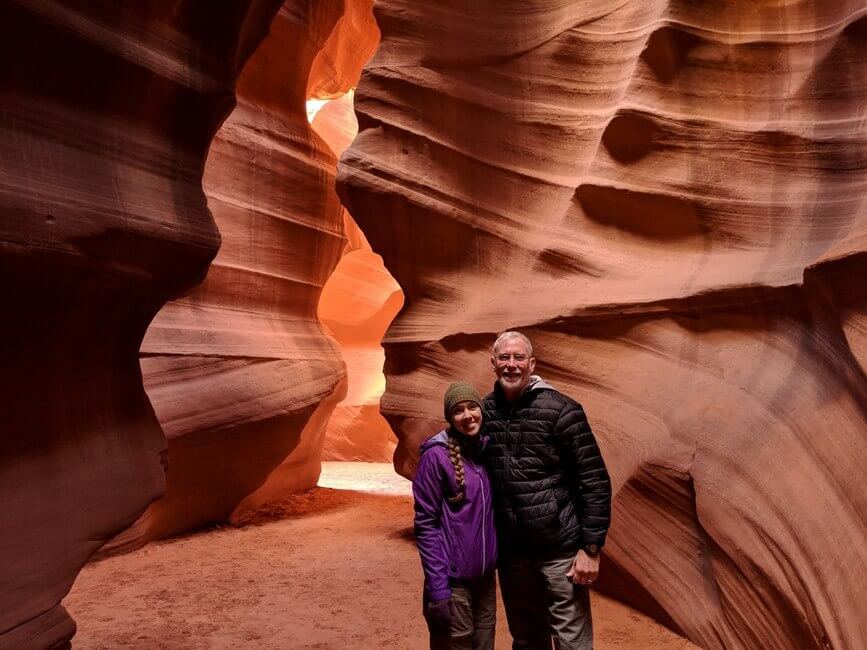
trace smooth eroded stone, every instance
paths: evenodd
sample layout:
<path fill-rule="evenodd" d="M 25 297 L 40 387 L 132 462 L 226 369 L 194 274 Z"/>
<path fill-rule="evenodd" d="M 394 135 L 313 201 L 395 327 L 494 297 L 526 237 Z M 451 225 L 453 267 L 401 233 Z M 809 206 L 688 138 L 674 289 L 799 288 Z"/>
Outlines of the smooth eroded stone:
<path fill-rule="evenodd" d="M 387 388 L 381 409 L 400 438 L 394 461 L 399 473 L 412 476 L 420 443 L 441 426 L 441 394 L 450 381 L 461 378 L 491 389 L 490 346 L 498 332 L 518 327 L 535 342 L 541 375 L 584 404 L 603 449 L 616 491 L 614 518 L 600 587 L 643 609 L 706 648 L 792 648 L 862 647 L 867 643 L 867 590 L 856 577 L 865 574 L 863 458 L 867 457 L 867 381 L 864 374 L 867 303 L 863 290 L 867 244 L 867 131 L 867 33 L 863 3 L 713 6 L 686 2 L 564 3 L 553 0 L 418 3 L 407 0 L 376 3 L 383 43 L 364 72 L 354 99 L 361 132 L 342 159 L 338 181 L 340 197 L 405 293 L 405 305 L 385 337 Z"/>
<path fill-rule="evenodd" d="M 147 327 L 163 303 L 200 283 L 221 241 L 201 188 L 205 156 L 215 132 L 232 107 L 237 71 L 264 35 L 278 4 L 251 0 L 212 7 L 192 2 L 129 4 L 17 1 L 0 6 L 0 53 L 4 62 L 0 94 L 0 293 L 3 297 L 0 404 L 6 420 L 0 450 L 0 648 L 45 648 L 67 644 L 76 627 L 60 603 L 83 564 L 105 541 L 134 521 L 164 490 L 165 437 L 143 387 L 138 351 Z"/>
<path fill-rule="evenodd" d="M 202 284 L 189 294 L 166 305 L 156 317 L 142 343 L 141 358 L 145 387 L 168 439 L 166 493 L 139 521 L 103 549 L 105 553 L 128 550 L 155 539 L 218 522 L 233 520 L 262 505 L 316 484 L 326 425 L 332 410 L 346 392 L 345 367 L 337 345 L 318 320 L 316 309 L 322 289 L 347 247 L 343 208 L 334 191 L 337 156 L 308 123 L 305 103 L 319 74 L 336 88 L 350 89 L 373 48 L 345 46 L 342 39 L 359 36 L 366 5 L 369 31 L 375 32 L 369 3 L 285 1 L 271 24 L 268 35 L 252 56 L 237 82 L 237 105 L 215 137 L 204 172 L 203 187 L 223 243 Z M 317 65 L 326 50 L 340 52 L 331 66 Z"/>

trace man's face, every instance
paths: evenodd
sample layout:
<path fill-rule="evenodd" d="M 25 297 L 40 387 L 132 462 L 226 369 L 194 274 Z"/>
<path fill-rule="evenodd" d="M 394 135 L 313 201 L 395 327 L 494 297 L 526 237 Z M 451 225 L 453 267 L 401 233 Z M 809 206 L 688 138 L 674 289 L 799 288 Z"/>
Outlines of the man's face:
<path fill-rule="evenodd" d="M 511 399 L 520 395 L 529 382 L 531 374 L 535 368 L 535 359 L 529 356 L 526 344 L 520 339 L 514 338 L 503 341 L 495 351 L 491 359 L 492 367 L 505 394 Z"/>

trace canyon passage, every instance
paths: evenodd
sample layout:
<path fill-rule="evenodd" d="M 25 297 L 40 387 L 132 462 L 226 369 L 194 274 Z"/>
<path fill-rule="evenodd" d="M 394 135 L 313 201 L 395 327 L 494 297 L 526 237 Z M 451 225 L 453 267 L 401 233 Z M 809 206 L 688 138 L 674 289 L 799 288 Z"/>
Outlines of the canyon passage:
<path fill-rule="evenodd" d="M 0 405 L 6 418 L 0 442 L 0 648 L 113 647 L 369 647 L 375 638 L 398 647 L 422 647 L 421 574 L 411 536 L 410 485 L 422 441 L 442 428 L 442 390 L 455 379 L 491 390 L 490 347 L 498 332 L 518 328 L 535 343 L 539 375 L 584 405 L 612 478 L 614 515 L 595 592 L 601 647 L 852 649 L 867 647 L 867 485 L 867 8 L 864 3 L 508 0 L 258 0 L 125 3 L 10 0 L 0 4 L 0 297 Z M 371 599 L 352 609 L 333 573 L 354 547 L 367 549 Z M 357 479 L 335 489 L 322 466 Z M 353 539 L 328 559 L 323 539 Z M 498 643 L 509 643 L 501 614 Z"/>

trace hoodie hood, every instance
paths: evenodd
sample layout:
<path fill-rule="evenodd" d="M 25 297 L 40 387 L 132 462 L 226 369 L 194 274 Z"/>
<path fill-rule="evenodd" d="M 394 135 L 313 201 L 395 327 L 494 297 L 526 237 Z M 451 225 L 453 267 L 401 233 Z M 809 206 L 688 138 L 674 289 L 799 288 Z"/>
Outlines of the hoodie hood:
<path fill-rule="evenodd" d="M 448 447 L 448 434 L 446 430 L 442 430 L 423 442 L 420 447 L 420 452 L 423 452 L 435 446 L 441 446 Z"/>
<path fill-rule="evenodd" d="M 469 457 L 478 462 L 480 461 L 480 454 L 486 443 L 486 436 L 481 435 L 471 438 L 459 434 L 455 435 L 459 443 L 461 452 L 465 457 Z M 420 447 L 420 454 L 434 447 L 439 446 L 448 448 L 448 443 L 449 435 L 448 430 L 442 430 L 422 443 Z"/>
<path fill-rule="evenodd" d="M 531 375 L 529 383 L 525 389 L 524 393 L 545 389 L 556 390 L 553 386 L 546 381 L 539 375 Z"/>

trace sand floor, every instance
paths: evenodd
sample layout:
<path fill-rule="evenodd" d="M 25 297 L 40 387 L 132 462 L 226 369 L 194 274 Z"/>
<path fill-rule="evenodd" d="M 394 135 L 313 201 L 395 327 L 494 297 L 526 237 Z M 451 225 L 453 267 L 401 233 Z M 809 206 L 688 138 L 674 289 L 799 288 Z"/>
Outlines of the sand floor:
<path fill-rule="evenodd" d="M 427 647 L 426 627 L 421 616 L 421 568 L 412 537 L 412 503 L 408 482 L 395 475 L 389 464 L 325 463 L 319 488 L 292 497 L 238 527 L 220 527 L 150 545 L 129 554 L 110 558 L 85 566 L 64 603 L 79 626 L 72 646 L 77 649 L 123 648 L 289 648 L 384 648 L 419 649 Z M 615 601 L 593 594 L 596 648 L 684 650 L 695 646 L 644 616 Z M 509 648 L 511 642 L 500 605 L 496 648 Z"/>

